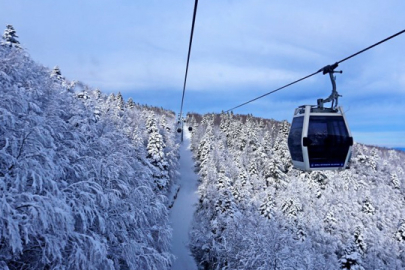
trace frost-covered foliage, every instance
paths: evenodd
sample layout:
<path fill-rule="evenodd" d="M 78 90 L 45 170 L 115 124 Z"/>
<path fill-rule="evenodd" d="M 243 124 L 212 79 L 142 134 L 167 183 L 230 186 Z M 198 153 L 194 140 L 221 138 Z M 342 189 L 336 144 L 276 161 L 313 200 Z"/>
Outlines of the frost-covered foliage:
<path fill-rule="evenodd" d="M 168 221 L 167 194 L 177 176 L 178 158 L 178 145 L 175 141 L 175 135 L 167 130 L 174 127 L 174 113 L 131 103 L 124 107 L 123 98 L 109 98 L 97 90 L 93 90 L 79 82 L 67 82 L 58 70 L 51 71 L 33 62 L 23 50 L 12 46 L 0 46 L 0 269 L 169 269 L 173 259 L 170 250 L 171 231 Z M 150 159 L 149 146 L 152 135 L 160 140 L 161 146 L 158 166 Z M 154 119 L 153 134 L 149 133 L 147 124 L 152 114 Z M 164 175 L 164 183 L 156 183 L 156 175 Z"/>
<path fill-rule="evenodd" d="M 200 198 L 191 233 L 191 250 L 202 269 L 405 269 L 405 263 L 405 153 L 397 151 L 355 144 L 351 169 L 343 171 L 318 171 L 306 173 L 293 169 L 286 141 L 289 128 L 289 123 L 230 114 L 209 115 L 190 114 L 188 121 L 193 124 L 192 146 L 200 179 L 199 194 Z"/>

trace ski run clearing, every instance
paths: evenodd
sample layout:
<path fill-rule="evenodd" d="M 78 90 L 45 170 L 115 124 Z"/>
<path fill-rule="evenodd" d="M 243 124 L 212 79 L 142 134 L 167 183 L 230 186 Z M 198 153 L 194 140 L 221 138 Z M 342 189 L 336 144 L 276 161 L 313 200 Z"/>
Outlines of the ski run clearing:
<path fill-rule="evenodd" d="M 185 133 L 184 140 L 180 148 L 180 188 L 170 214 L 170 220 L 173 227 L 173 242 L 172 251 L 176 258 L 172 267 L 172 270 L 183 270 L 185 269 L 190 270 L 197 269 L 196 263 L 191 254 L 188 246 L 189 240 L 189 231 L 193 216 L 195 206 L 198 201 L 197 188 L 197 183 L 198 177 L 194 171 L 194 163 L 192 158 L 192 154 L 189 148 L 190 146 L 190 134 L 187 130 Z"/>

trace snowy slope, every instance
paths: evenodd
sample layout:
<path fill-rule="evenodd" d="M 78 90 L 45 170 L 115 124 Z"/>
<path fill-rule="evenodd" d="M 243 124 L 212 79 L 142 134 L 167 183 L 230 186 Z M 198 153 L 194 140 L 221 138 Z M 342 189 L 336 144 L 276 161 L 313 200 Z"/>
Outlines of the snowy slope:
<path fill-rule="evenodd" d="M 172 270 L 190 270 L 197 269 L 196 262 L 192 256 L 188 246 L 189 242 L 189 232 L 191 227 L 191 223 L 197 202 L 198 202 L 197 188 L 198 182 L 197 184 L 198 177 L 194 171 L 194 163 L 190 149 L 190 133 L 186 130 L 185 133 L 184 140 L 180 148 L 180 182 L 179 180 L 180 189 L 170 213 L 170 221 L 173 228 L 172 245 L 172 251 L 176 258 L 172 267 Z"/>
<path fill-rule="evenodd" d="M 208 269 L 405 269 L 405 152 L 355 144 L 350 170 L 303 173 L 292 168 L 287 145 L 289 123 L 231 114 L 208 114 L 203 116 L 191 114 L 190 121 L 194 124 L 192 142 L 192 147 L 197 163 L 201 183 L 198 188 L 199 202 L 193 224 L 191 246 L 198 263 Z"/>
<path fill-rule="evenodd" d="M 72 82 L 65 79 L 59 69 L 50 70 L 33 62 L 23 49 L 5 42 L 0 48 L 0 269 L 169 269 L 173 259 L 170 249 L 171 233 L 166 196 L 178 175 L 178 145 L 174 136 L 174 113 L 155 108 L 137 105 L 131 100 L 124 102 L 120 94 L 108 96 L 79 82 Z"/>
<path fill-rule="evenodd" d="M 405 152 L 355 144 L 351 169 L 340 172 L 322 172 L 302 173 L 292 168 L 286 142 L 289 123 L 230 114 L 192 115 L 193 135 L 181 147 L 181 167 L 179 171 L 179 144 L 174 134 L 175 120 L 173 112 L 137 104 L 131 99 L 125 102 L 120 93 L 107 96 L 83 83 L 65 80 L 59 68 L 50 70 L 33 62 L 14 38 L 0 44 L 0 269 L 171 269 L 197 269 L 197 265 L 206 269 L 405 269 Z M 169 215 L 169 195 L 181 173 L 181 189 Z M 193 152 L 198 171 L 196 176 L 189 146 Z"/>

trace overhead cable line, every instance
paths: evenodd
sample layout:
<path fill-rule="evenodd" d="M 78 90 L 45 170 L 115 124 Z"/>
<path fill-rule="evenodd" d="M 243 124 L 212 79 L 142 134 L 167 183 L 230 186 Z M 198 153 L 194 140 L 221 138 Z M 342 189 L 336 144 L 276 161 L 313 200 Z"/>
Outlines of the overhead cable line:
<path fill-rule="evenodd" d="M 248 104 L 259 99 L 276 92 L 294 84 L 309 78 L 321 72 L 325 73 L 326 74 L 330 67 L 336 67 L 341 63 L 366 51 L 387 41 L 401 34 L 405 33 L 405 29 L 401 31 L 378 42 L 364 49 L 345 58 L 331 65 L 326 66 L 315 72 L 311 74 L 301 78 L 283 86 L 271 91 L 253 99 L 227 110 L 226 112 L 228 112 Z"/>
<path fill-rule="evenodd" d="M 228 112 L 237 108 L 241 107 L 266 96 L 283 89 L 294 84 L 306 79 L 320 72 L 321 71 L 316 71 L 318 72 L 315 72 L 302 78 L 292 82 L 288 84 L 276 89 L 272 91 L 255 98 L 239 105 L 230 109 L 229 109 L 225 112 Z"/>
<path fill-rule="evenodd" d="M 198 4 L 198 0 L 195 0 L 194 10 L 193 15 L 191 31 L 189 43 L 189 46 L 187 60 L 185 75 L 184 79 L 183 90 L 182 96 L 180 113 L 179 117 L 182 117 L 182 113 L 184 101 L 185 92 L 186 88 L 187 79 L 189 63 L 191 51 L 193 37 L 194 29 L 195 22 Z"/>
<path fill-rule="evenodd" d="M 347 60 L 364 52 L 391 39 L 399 35 L 404 33 L 405 31 L 405 29 L 401 31 L 378 42 L 360 51 L 345 58 L 337 62 L 335 62 L 339 64 Z"/>

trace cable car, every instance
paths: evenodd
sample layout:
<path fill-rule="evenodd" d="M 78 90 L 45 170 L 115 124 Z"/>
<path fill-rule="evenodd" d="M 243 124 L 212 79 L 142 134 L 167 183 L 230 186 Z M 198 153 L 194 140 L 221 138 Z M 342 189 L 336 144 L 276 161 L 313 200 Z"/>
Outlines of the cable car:
<path fill-rule="evenodd" d="M 188 129 L 191 133 L 192 130 L 192 127 L 190 126 L 189 125 Z"/>
<path fill-rule="evenodd" d="M 181 114 L 178 115 L 177 127 L 177 131 L 178 133 L 182 133 L 183 129 L 183 124 L 184 126 L 185 119 L 181 117 Z"/>
<path fill-rule="evenodd" d="M 182 132 L 182 124 L 180 120 L 177 122 L 177 132 L 180 133 Z"/>
<path fill-rule="evenodd" d="M 353 139 L 343 111 L 341 107 L 337 107 L 337 100 L 339 96 L 336 90 L 335 80 L 333 73 L 338 73 L 333 69 L 337 67 L 337 63 L 333 65 L 323 68 L 324 74 L 329 73 L 331 78 L 333 87 L 332 94 L 326 99 L 318 99 L 318 105 L 305 105 L 298 107 L 295 111 L 291 127 L 288 138 L 288 146 L 294 167 L 303 171 L 344 169 L 348 166 L 351 156 Z M 332 108 L 324 108 L 323 103 L 332 101 Z"/>
<path fill-rule="evenodd" d="M 182 132 L 182 123 L 180 118 L 179 116 L 179 120 L 177 122 L 177 132 L 180 133 Z"/>

